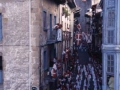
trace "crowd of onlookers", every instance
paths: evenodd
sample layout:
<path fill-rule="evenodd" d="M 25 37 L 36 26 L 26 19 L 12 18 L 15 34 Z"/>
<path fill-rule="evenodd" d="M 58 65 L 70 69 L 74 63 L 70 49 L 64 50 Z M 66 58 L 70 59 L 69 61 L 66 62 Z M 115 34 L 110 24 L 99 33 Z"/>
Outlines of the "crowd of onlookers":
<path fill-rule="evenodd" d="M 71 63 L 69 67 L 68 65 L 68 69 L 64 72 L 64 74 L 58 77 L 57 78 L 57 83 L 56 81 L 57 85 L 56 90 L 102 90 L 102 67 L 100 63 L 91 58 L 89 58 L 89 64 L 83 65 L 79 63 L 79 59 L 75 60 L 75 61 L 72 65 Z"/>
<path fill-rule="evenodd" d="M 53 63 L 52 67 L 53 66 L 51 70 L 51 74 L 52 78 L 54 78 L 56 81 L 54 85 L 55 85 L 57 86 L 53 89 L 50 90 L 102 90 L 102 66 L 100 60 L 99 60 L 92 54 L 90 59 L 89 57 L 89 60 L 88 64 L 84 65 L 78 62 L 81 60 L 79 60 L 79 56 L 77 51 L 73 52 L 73 54 L 71 55 L 69 50 L 67 49 L 65 50 L 64 50 L 62 54 L 63 54 L 64 58 L 63 57 L 63 61 L 60 61 L 55 59 L 54 58 Z M 65 64 L 66 71 L 63 72 L 63 64 Z M 59 71 L 62 67 L 61 74 L 59 74 Z"/>

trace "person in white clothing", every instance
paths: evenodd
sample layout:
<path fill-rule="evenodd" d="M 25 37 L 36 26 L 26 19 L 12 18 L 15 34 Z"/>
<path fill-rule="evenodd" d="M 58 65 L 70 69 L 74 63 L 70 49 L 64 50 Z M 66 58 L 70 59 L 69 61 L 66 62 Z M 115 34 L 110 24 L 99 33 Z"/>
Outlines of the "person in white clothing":
<path fill-rule="evenodd" d="M 57 63 L 54 63 L 53 66 L 54 69 L 57 70 Z"/>
<path fill-rule="evenodd" d="M 54 79 L 55 77 L 56 79 L 57 75 L 56 71 L 53 67 L 51 71 L 51 75 Z"/>
<path fill-rule="evenodd" d="M 84 64 L 83 69 L 85 73 L 86 69 L 85 65 Z"/>
<path fill-rule="evenodd" d="M 80 69 L 80 65 L 78 63 L 78 69 L 77 67 L 79 73 Z"/>
<path fill-rule="evenodd" d="M 85 69 L 85 77 L 87 77 L 88 73 Z"/>
<path fill-rule="evenodd" d="M 77 74 L 76 79 L 77 81 L 80 77 L 79 74 Z"/>
<path fill-rule="evenodd" d="M 87 87 L 90 87 L 90 84 L 91 74 L 88 74 L 88 78 L 86 79 L 88 79 L 88 83 Z"/>
<path fill-rule="evenodd" d="M 86 80 L 85 78 L 84 81 L 84 85 L 83 90 L 86 90 L 87 85 Z"/>
<path fill-rule="evenodd" d="M 92 36 L 89 32 L 86 34 L 86 41 L 88 45 L 88 48 L 91 49 Z"/>
<path fill-rule="evenodd" d="M 76 86 L 76 90 L 80 90 L 80 85 L 79 80 L 78 78 Z"/>

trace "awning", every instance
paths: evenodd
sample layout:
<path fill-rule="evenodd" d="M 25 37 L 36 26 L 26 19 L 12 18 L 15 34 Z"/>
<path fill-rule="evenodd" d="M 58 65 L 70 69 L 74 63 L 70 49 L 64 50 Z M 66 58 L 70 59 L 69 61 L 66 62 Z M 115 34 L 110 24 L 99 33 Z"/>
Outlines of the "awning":
<path fill-rule="evenodd" d="M 92 12 L 86 12 L 85 15 L 85 17 L 92 17 Z"/>
<path fill-rule="evenodd" d="M 85 17 L 92 17 L 92 9 L 91 8 L 87 9 L 87 12 L 85 13 Z"/>
<path fill-rule="evenodd" d="M 75 0 L 67 0 L 67 3 L 70 8 L 72 8 L 72 9 L 76 7 Z"/>
<path fill-rule="evenodd" d="M 76 10 L 74 13 L 74 18 L 79 17 L 80 17 L 80 10 Z"/>

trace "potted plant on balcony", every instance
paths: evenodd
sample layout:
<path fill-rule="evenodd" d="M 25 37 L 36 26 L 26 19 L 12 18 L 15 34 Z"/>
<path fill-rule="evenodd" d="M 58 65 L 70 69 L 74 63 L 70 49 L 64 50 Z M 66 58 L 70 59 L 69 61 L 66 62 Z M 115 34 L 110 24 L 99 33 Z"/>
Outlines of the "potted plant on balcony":
<path fill-rule="evenodd" d="M 65 13 L 65 17 L 67 17 L 71 15 L 69 14 L 71 13 L 67 12 Z"/>
<path fill-rule="evenodd" d="M 67 7 L 63 7 L 62 10 L 62 15 L 63 15 L 68 12 L 68 11 Z"/>
<path fill-rule="evenodd" d="M 67 7 L 63 7 L 62 10 L 62 15 L 65 15 L 65 17 L 69 16 L 70 14 Z"/>

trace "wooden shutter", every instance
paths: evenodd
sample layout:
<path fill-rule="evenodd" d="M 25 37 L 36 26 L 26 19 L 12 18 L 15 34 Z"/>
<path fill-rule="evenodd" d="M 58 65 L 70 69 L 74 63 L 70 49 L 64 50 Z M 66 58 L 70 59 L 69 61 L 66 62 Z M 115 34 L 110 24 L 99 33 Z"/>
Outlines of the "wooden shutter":
<path fill-rule="evenodd" d="M 48 68 L 47 63 L 47 52 L 45 50 L 43 54 L 44 62 L 44 70 L 46 70 Z"/>

